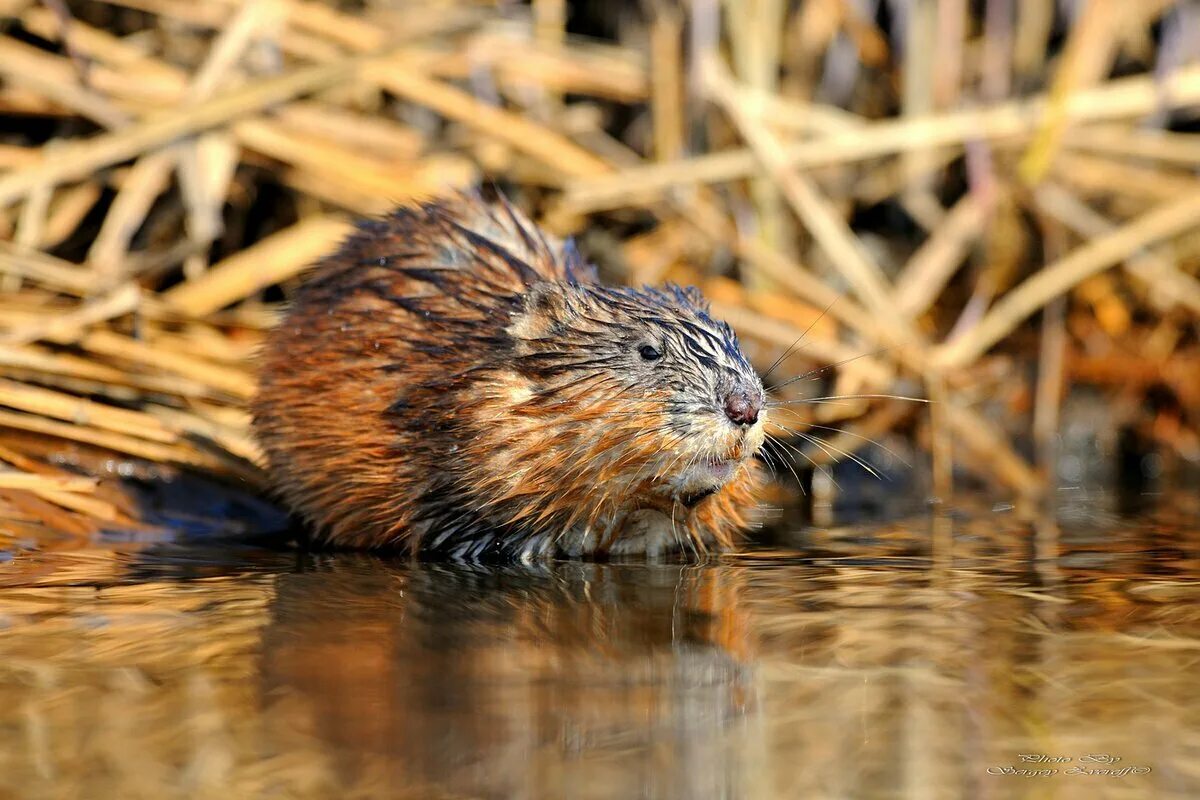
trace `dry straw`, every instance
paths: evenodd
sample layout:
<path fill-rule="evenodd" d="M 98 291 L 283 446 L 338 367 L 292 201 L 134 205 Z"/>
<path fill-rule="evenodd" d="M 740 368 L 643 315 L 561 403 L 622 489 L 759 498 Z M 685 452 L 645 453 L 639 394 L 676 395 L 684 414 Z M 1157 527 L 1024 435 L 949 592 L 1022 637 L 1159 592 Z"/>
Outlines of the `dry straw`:
<path fill-rule="evenodd" d="M 567 4 L 369 3 L 354 15 L 317 1 L 86 0 L 62 14 L 57 4 L 0 3 L 8 18 L 0 36 L 0 197 L 0 511 L 10 533 L 35 529 L 81 537 L 139 520 L 112 478 L 86 476 L 87 467 L 129 458 L 261 487 L 263 463 L 248 430 L 247 402 L 254 392 L 253 353 L 305 268 L 343 236 L 352 217 L 491 180 L 559 234 L 577 234 L 606 270 L 633 282 L 668 279 L 701 284 L 764 366 L 813 326 L 776 377 L 837 365 L 779 391 L 793 403 L 779 421 L 791 433 L 813 423 L 845 429 L 808 455 L 819 465 L 874 440 L 911 439 L 933 455 L 931 492 L 947 494 L 955 464 L 1011 494 L 1032 500 L 1045 492 L 1049 452 L 1064 395 L 1081 380 L 1101 387 L 1117 416 L 1097 426 L 1132 425 L 1177 458 L 1197 458 L 1200 395 L 1185 366 L 1197 363 L 1200 142 L 1184 123 L 1200 100 L 1200 65 L 1180 62 L 1180 48 L 1158 47 L 1187 23 L 1184 4 L 1092 2 L 1074 20 L 1058 19 L 1045 3 L 1015 3 L 1011 19 L 970 20 L 966 3 L 899 3 L 888 31 L 847 3 L 646 2 L 609 43 L 566 34 Z M 829 407 L 798 402 L 832 390 L 864 397 Z M 1150 385 L 1175 397 L 1167 411 L 1139 406 Z M 938 401 L 932 408 L 866 397 L 913 393 Z M 1032 435 L 1044 459 L 1037 465 L 1021 454 Z"/>

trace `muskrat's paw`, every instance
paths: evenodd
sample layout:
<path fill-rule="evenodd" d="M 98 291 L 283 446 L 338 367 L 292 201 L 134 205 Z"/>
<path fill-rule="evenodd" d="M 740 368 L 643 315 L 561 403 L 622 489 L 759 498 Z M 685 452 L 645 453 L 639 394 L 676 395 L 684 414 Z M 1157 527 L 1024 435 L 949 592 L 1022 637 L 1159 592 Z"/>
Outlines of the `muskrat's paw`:
<path fill-rule="evenodd" d="M 592 530 L 583 528 L 574 528 L 555 537 L 552 542 L 559 556 L 570 558 L 580 558 L 594 555 L 597 549 L 598 538 Z"/>
<path fill-rule="evenodd" d="M 649 509 L 642 509 L 633 512 L 626 518 L 623 526 L 610 550 L 611 555 L 643 555 L 649 558 L 657 558 L 680 549 L 680 542 L 670 518 L 662 512 Z"/>

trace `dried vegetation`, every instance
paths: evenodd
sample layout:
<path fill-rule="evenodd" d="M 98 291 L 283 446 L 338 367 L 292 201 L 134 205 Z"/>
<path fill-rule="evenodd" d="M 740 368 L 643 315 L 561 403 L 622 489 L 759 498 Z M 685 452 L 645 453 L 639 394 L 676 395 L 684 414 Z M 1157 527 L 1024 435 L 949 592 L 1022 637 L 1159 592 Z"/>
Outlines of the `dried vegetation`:
<path fill-rule="evenodd" d="M 307 264 L 338 241 L 353 215 L 379 213 L 395 203 L 492 181 L 558 234 L 576 234 L 610 278 L 636 283 L 670 280 L 700 284 L 764 367 L 809 331 L 774 377 L 820 371 L 779 391 L 788 397 L 851 395 L 850 401 L 792 404 L 780 423 L 846 428 L 806 455 L 819 463 L 873 438 L 908 437 L 931 453 L 932 491 L 946 497 L 957 467 L 1021 499 L 1045 493 L 1062 399 L 1072 387 L 1094 386 L 1107 403 L 1099 426 L 1132 428 L 1180 461 L 1199 459 L 1200 192 L 1195 107 L 1200 101 L 1200 64 L 1193 61 L 1197 10 L 1187 3 L 908 0 L 866 18 L 850 0 L 705 0 L 588 4 L 401 0 L 340 6 L 311 0 L 86 0 L 70 3 L 0 0 L 0 527 L 8 541 L 85 540 L 101 528 L 138 524 L 138 510 L 115 479 L 132 471 L 186 469 L 258 485 L 262 462 L 247 429 L 255 349 Z M 895 394 L 929 397 L 928 407 L 883 398 Z"/>

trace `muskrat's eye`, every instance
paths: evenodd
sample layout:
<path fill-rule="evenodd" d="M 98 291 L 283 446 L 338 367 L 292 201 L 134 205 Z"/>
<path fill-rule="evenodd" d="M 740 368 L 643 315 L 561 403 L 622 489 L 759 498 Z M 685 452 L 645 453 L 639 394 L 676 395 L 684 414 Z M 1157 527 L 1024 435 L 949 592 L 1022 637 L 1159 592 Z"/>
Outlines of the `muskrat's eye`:
<path fill-rule="evenodd" d="M 639 353 L 644 360 L 649 361 L 657 360 L 661 357 L 661 353 L 656 348 L 651 345 L 644 345 L 639 348 Z"/>

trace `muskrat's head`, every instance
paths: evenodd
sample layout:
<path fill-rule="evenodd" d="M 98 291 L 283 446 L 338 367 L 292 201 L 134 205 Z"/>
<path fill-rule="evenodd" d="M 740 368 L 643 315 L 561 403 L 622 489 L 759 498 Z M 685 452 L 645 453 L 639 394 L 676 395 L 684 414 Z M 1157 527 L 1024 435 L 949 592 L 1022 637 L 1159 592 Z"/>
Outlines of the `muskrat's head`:
<path fill-rule="evenodd" d="M 661 508 L 692 507 L 734 480 L 745 469 L 763 443 L 766 411 L 763 386 L 728 324 L 712 318 L 698 290 L 675 287 L 639 290 L 547 283 L 533 287 L 507 330 L 513 341 L 516 371 L 523 379 L 515 389 L 517 413 L 525 415 L 534 446 L 527 451 L 529 461 L 553 461 L 559 473 L 591 481 L 598 495 L 613 498 L 647 498 Z"/>

